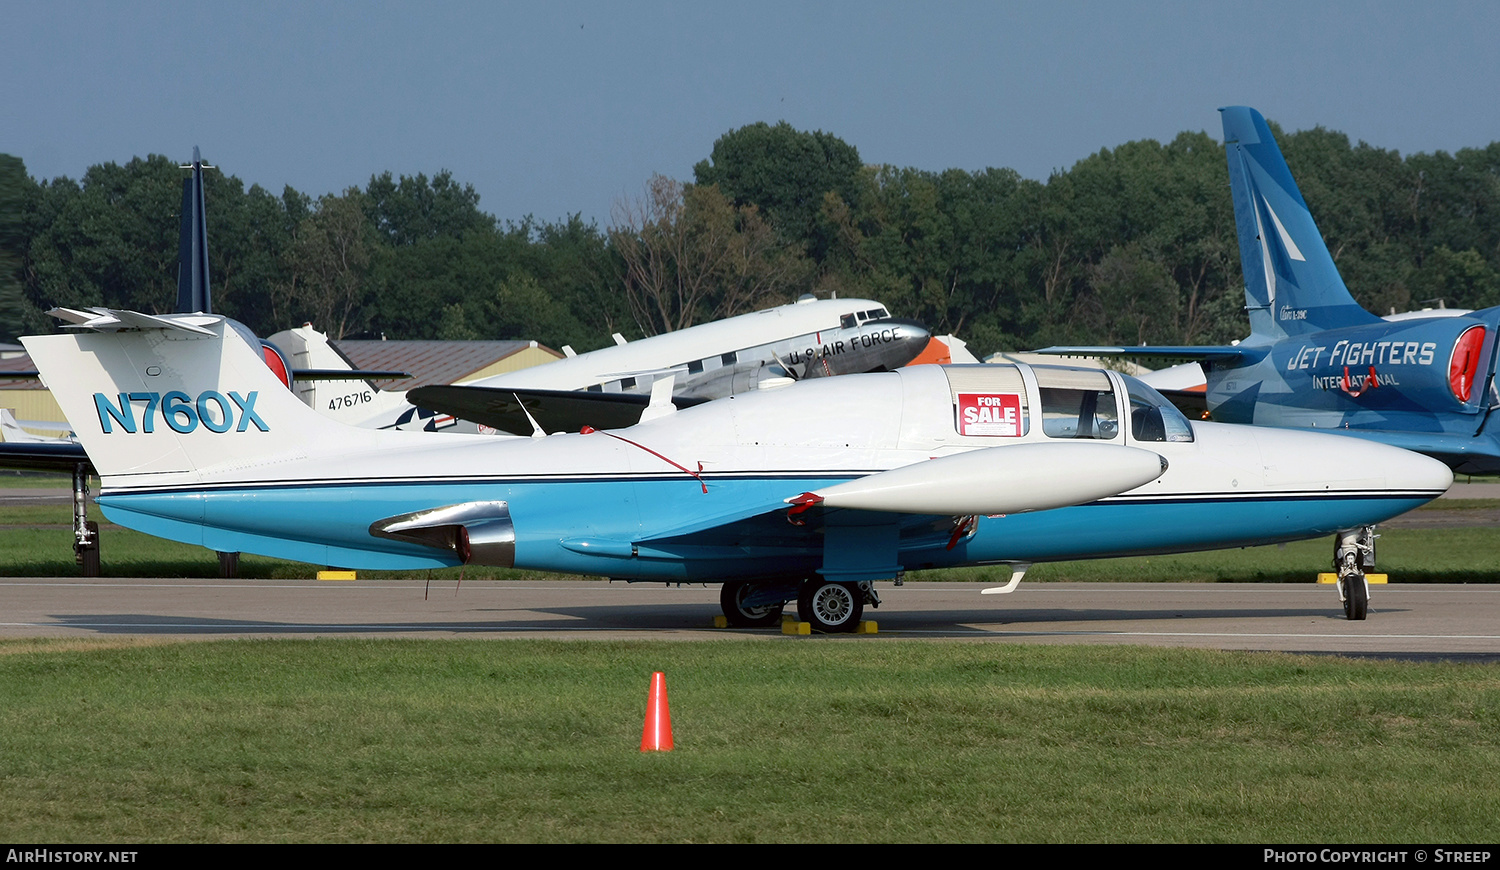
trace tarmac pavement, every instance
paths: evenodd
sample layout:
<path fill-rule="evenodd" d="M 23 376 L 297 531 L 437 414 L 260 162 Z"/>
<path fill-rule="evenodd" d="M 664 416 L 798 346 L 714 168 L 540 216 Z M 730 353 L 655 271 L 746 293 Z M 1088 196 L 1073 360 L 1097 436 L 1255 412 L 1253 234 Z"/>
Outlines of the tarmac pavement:
<path fill-rule="evenodd" d="M 1087 583 L 1023 583 L 1014 594 L 980 596 L 981 584 L 912 582 L 900 587 L 879 584 L 883 606 L 864 613 L 880 627 L 875 636 L 786 637 L 776 629 L 715 629 L 719 586 L 672 586 L 591 581 L 425 583 L 418 581 L 148 580 L 0 579 L 0 637 L 146 637 L 180 639 L 318 637 L 422 637 L 698 640 L 757 637 L 768 642 L 880 642 L 890 639 L 954 639 L 979 642 L 1131 644 L 1425 659 L 1500 661 L 1500 585 L 1394 585 L 1373 587 L 1368 620 L 1346 621 L 1332 587 L 1309 584 Z"/>

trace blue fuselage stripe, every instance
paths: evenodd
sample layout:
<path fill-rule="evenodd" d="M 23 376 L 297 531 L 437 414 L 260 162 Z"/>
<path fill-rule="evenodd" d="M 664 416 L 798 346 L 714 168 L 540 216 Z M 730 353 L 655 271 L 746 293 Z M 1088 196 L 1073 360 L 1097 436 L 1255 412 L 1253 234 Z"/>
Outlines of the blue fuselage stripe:
<path fill-rule="evenodd" d="M 804 575 L 821 564 L 821 536 L 782 520 L 785 497 L 847 480 L 847 475 L 820 478 L 791 475 L 712 480 L 705 495 L 696 480 L 685 476 L 666 478 L 413 482 L 252 486 L 105 492 L 98 500 L 108 518 L 133 530 L 220 550 L 246 552 L 315 563 L 365 569 L 412 569 L 455 565 L 458 559 L 447 551 L 370 535 L 372 522 L 417 510 L 472 501 L 507 501 L 516 534 L 516 568 L 648 579 L 691 580 Z M 1187 495 L 1149 500 L 1112 499 L 1081 506 L 980 520 L 976 534 L 948 550 L 946 534 L 931 534 L 935 519 L 904 533 L 898 559 L 908 569 L 1006 561 L 1049 561 L 1241 546 L 1313 537 L 1401 514 L 1430 500 L 1435 493 L 1346 492 L 1334 493 Z M 737 539 L 705 544 L 647 542 L 655 536 L 719 516 L 763 522 Z M 598 555 L 567 548 L 560 541 L 578 538 L 642 544 L 639 556 Z"/>

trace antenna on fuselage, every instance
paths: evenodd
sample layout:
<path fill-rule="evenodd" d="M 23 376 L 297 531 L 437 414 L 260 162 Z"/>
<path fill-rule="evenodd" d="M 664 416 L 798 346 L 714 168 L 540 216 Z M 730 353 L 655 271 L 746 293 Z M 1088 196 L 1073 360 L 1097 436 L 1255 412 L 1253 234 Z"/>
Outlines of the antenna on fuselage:
<path fill-rule="evenodd" d="M 547 433 L 540 426 L 521 400 L 519 396 L 513 393 L 512 397 L 516 400 L 517 404 L 525 415 L 532 428 L 531 438 L 545 438 Z"/>

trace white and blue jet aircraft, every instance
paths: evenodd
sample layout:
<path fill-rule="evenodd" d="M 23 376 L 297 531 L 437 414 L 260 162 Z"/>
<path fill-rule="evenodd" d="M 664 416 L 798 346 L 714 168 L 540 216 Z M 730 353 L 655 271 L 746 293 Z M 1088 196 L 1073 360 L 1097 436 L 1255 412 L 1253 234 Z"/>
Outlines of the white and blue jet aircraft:
<path fill-rule="evenodd" d="M 253 337 L 216 315 L 99 315 L 84 332 L 22 339 L 102 478 L 98 502 L 109 519 L 134 530 L 206 547 L 365 569 L 416 569 L 473 563 L 654 581 L 721 582 L 724 614 L 737 626 L 770 624 L 794 600 L 800 617 L 823 631 L 851 630 L 878 597 L 874 584 L 915 569 L 982 564 L 1013 565 L 1012 589 L 1029 562 L 1252 546 L 1318 536 L 1387 519 L 1441 495 L 1453 478 L 1445 464 L 1398 448 L 1314 433 L 1189 422 L 1151 389 L 1118 373 L 1026 365 L 929 366 L 808 381 L 677 410 L 662 379 L 637 426 L 508 439 L 353 428 L 322 417 L 297 399 L 268 368 Z M 1360 576 L 1342 587 L 1362 619 L 1368 590 Z"/>

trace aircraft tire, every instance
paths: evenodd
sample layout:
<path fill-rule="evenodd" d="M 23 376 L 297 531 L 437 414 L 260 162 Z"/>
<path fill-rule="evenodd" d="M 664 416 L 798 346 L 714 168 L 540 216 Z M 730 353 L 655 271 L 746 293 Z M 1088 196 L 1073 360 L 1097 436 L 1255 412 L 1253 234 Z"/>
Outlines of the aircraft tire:
<path fill-rule="evenodd" d="M 78 561 L 81 568 L 81 576 L 86 577 L 101 577 L 101 564 L 99 544 L 98 523 L 89 520 L 86 525 L 91 534 L 94 545 L 78 550 Z"/>
<path fill-rule="evenodd" d="M 784 606 L 783 602 L 755 607 L 745 607 L 741 603 L 749 592 L 753 590 L 754 584 L 742 581 L 728 581 L 722 584 L 720 599 L 721 608 L 730 626 L 746 628 L 765 627 L 779 624 Z"/>
<path fill-rule="evenodd" d="M 837 583 L 819 580 L 812 580 L 802 583 L 798 597 L 798 612 L 799 620 L 810 623 L 813 629 L 827 633 L 852 632 L 857 628 L 862 615 L 864 594 L 855 583 Z"/>
<path fill-rule="evenodd" d="M 1363 574 L 1357 573 L 1347 577 L 1344 582 L 1345 588 L 1345 597 L 1344 606 L 1346 618 L 1352 621 L 1361 621 L 1366 619 L 1368 608 L 1368 591 Z"/>

